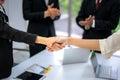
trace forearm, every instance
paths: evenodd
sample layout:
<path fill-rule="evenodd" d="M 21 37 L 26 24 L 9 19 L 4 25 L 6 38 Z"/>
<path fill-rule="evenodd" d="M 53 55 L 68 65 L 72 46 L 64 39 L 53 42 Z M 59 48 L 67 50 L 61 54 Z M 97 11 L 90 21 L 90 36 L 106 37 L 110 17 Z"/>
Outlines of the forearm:
<path fill-rule="evenodd" d="M 40 44 L 48 45 L 47 41 L 48 43 L 49 41 L 48 42 L 48 38 L 37 36 L 35 42 L 35 43 Z"/>
<path fill-rule="evenodd" d="M 34 44 L 35 42 L 36 36 L 38 35 L 34 34 L 33 34 L 21 31 L 13 28 L 7 24 L 6 23 L 2 23 L 5 25 L 1 25 L 4 27 L 0 29 L 2 30 L 0 32 L 1 32 L 0 37 L 0 38 L 12 40 L 12 41 L 23 42 L 29 44 Z"/>
<path fill-rule="evenodd" d="M 87 39 L 73 38 L 67 38 L 67 40 L 68 44 L 76 46 L 83 48 L 94 50 L 96 50 L 100 51 L 99 40 L 93 40 Z"/>

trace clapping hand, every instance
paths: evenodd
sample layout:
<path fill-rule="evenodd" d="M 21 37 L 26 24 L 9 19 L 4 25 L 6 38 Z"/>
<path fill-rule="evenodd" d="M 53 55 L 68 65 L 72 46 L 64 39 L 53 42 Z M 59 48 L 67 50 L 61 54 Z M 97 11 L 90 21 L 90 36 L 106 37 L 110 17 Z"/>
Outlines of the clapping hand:
<path fill-rule="evenodd" d="M 48 5 L 48 9 L 47 10 L 49 11 L 50 15 L 49 17 L 52 19 L 55 19 L 55 17 L 60 15 L 61 13 L 59 9 L 55 8 L 53 8 L 54 4 L 53 2 L 51 5 Z"/>
<path fill-rule="evenodd" d="M 86 27 L 90 28 L 92 26 L 94 18 L 95 18 L 95 16 L 91 16 L 91 15 L 83 21 L 80 21 L 79 24 Z"/>

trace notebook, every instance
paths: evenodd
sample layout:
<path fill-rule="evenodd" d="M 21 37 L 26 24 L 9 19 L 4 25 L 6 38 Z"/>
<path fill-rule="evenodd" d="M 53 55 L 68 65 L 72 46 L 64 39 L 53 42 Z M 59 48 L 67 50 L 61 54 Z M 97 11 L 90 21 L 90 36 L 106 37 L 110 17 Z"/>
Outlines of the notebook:
<path fill-rule="evenodd" d="M 62 63 L 63 65 L 67 64 L 80 63 L 87 62 L 89 57 L 90 52 L 91 51 L 86 49 L 80 48 L 66 48 L 68 49 L 64 49 L 63 59 Z"/>
<path fill-rule="evenodd" d="M 91 55 L 91 59 L 90 57 L 91 61 L 95 75 L 97 78 L 102 78 L 112 80 L 117 80 L 118 76 L 118 72 L 117 68 L 112 68 L 114 67 L 110 66 L 99 64 L 95 53 L 92 53 Z"/>

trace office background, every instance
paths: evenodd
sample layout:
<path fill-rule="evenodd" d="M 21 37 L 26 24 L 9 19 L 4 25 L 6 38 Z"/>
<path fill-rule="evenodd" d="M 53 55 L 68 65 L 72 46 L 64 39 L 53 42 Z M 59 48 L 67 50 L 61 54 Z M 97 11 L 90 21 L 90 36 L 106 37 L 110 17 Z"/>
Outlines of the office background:
<path fill-rule="evenodd" d="M 57 35 L 60 36 L 70 36 L 77 37 L 81 37 L 82 33 L 82 29 L 80 29 L 77 25 L 75 21 L 75 18 L 78 12 L 79 8 L 79 7 L 81 4 L 82 0 L 65 0 L 63 3 L 63 0 L 59 0 L 61 7 L 62 12 L 61 19 L 55 22 L 55 26 Z M 20 30 L 25 31 L 27 30 L 27 20 L 26 22 L 23 18 L 22 11 L 22 0 L 6 0 L 5 4 L 4 5 L 6 9 L 6 13 L 8 14 L 9 18 L 9 24 L 13 27 Z M 14 48 L 21 49 L 28 49 L 27 46 L 28 46 L 27 44 L 14 42 Z M 120 23 L 118 26 L 120 27 Z M 118 27 L 117 29 L 119 29 Z"/>

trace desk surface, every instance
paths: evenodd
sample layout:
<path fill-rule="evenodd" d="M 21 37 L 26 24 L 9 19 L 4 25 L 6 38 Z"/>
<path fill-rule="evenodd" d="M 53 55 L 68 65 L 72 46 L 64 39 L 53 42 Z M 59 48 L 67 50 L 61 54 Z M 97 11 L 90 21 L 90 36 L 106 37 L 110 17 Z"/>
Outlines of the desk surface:
<path fill-rule="evenodd" d="M 11 76 L 8 78 L 3 80 L 12 80 L 12 78 L 14 78 L 22 73 L 30 66 L 34 64 L 38 64 L 46 67 L 50 65 L 52 65 L 52 68 L 49 73 L 45 75 L 47 77 L 43 80 L 52 80 L 50 79 L 55 80 L 104 80 L 102 79 L 95 78 L 92 66 L 91 65 L 90 61 L 89 61 L 86 63 L 80 63 L 76 64 L 64 65 L 64 66 L 60 64 L 59 60 L 56 58 L 55 53 L 44 51 L 43 51 L 39 53 L 27 60 L 21 63 L 14 67 L 13 67 Z"/>

